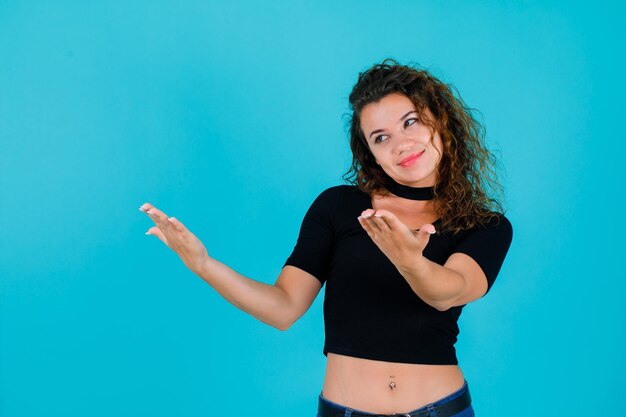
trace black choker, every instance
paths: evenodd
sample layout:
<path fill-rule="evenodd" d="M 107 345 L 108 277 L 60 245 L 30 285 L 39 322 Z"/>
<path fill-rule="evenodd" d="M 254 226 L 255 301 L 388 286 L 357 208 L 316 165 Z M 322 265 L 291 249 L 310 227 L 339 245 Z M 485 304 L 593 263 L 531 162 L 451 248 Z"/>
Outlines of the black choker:
<path fill-rule="evenodd" d="M 434 198 L 434 186 L 426 187 L 413 187 L 397 183 L 393 179 L 389 178 L 386 184 L 387 190 L 396 195 L 400 197 L 409 199 L 414 200 L 430 200 Z"/>

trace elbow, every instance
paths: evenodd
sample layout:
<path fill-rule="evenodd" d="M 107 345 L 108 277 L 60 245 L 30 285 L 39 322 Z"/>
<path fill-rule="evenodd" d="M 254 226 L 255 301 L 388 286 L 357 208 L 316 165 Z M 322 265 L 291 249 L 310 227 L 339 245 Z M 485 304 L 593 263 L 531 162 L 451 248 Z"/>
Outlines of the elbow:
<path fill-rule="evenodd" d="M 441 312 L 444 312 L 450 309 L 451 307 L 451 305 L 442 303 L 435 303 L 431 305 L 436 309 Z"/>
<path fill-rule="evenodd" d="M 269 326 L 278 330 L 285 331 L 289 329 L 291 327 L 292 323 L 286 320 L 282 319 L 271 318 L 254 316 L 257 320 Z"/>
<path fill-rule="evenodd" d="M 282 320 L 282 321 L 275 323 L 273 327 L 274 327 L 279 330 L 284 331 L 288 330 L 291 326 L 293 323 L 293 321 L 287 320 Z"/>
<path fill-rule="evenodd" d="M 438 311 L 443 312 L 448 311 L 452 306 L 453 305 L 446 304 L 444 305 L 440 305 L 437 307 L 435 307 Z"/>
<path fill-rule="evenodd" d="M 289 329 L 291 326 L 291 324 L 287 323 L 280 323 L 280 324 L 273 326 L 277 329 L 281 331 L 285 331 Z"/>
<path fill-rule="evenodd" d="M 444 300 L 427 300 L 429 301 L 423 300 L 432 307 L 441 312 L 444 312 L 448 310 L 452 307 L 451 303 Z"/>

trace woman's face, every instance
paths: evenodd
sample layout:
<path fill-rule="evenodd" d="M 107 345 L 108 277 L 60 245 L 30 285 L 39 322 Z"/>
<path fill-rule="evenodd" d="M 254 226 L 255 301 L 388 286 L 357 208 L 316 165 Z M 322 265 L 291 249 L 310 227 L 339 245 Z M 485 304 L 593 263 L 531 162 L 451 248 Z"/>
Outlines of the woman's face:
<path fill-rule="evenodd" d="M 443 145 L 439 133 L 435 132 L 432 145 L 430 140 L 431 136 L 431 128 L 419 121 L 416 108 L 407 96 L 397 93 L 393 93 L 384 97 L 379 101 L 365 105 L 360 114 L 360 125 L 369 147 L 376 161 L 387 174 L 398 183 L 409 186 L 416 187 L 435 186 L 437 178 L 437 170 L 443 151 Z M 429 109 L 425 108 L 424 113 L 427 118 L 434 122 L 434 117 Z"/>

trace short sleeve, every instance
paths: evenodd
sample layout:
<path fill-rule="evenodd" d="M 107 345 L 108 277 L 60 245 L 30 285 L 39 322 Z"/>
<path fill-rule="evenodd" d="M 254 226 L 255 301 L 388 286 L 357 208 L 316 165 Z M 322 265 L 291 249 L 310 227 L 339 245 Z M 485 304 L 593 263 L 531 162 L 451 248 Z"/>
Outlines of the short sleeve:
<path fill-rule="evenodd" d="M 507 254 L 512 240 L 512 226 L 510 222 L 503 214 L 499 214 L 497 218 L 482 226 L 477 226 L 466 234 L 460 241 L 454 251 L 466 254 L 476 261 L 483 271 L 487 279 L 488 286 L 487 293 L 491 289 Z"/>
<path fill-rule="evenodd" d="M 316 277 L 323 285 L 329 274 L 333 251 L 334 239 L 334 219 L 340 191 L 339 187 L 332 187 L 322 192 L 314 201 L 304 216 L 296 244 L 291 254 L 283 266 L 292 265 L 305 271 Z"/>

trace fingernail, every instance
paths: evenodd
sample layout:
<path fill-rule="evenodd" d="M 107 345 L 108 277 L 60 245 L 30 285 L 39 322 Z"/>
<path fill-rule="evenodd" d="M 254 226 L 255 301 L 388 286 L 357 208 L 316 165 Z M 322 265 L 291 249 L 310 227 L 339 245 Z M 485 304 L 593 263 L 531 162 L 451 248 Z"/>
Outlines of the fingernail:
<path fill-rule="evenodd" d="M 146 232 L 145 235 L 151 235 L 151 233 L 150 232 Z"/>
<path fill-rule="evenodd" d="M 140 209 L 139 210 L 145 213 L 146 211 L 146 209 L 142 206 L 138 208 Z"/>
<path fill-rule="evenodd" d="M 153 214 L 152 210 L 150 209 L 151 210 L 147 210 L 146 213 L 149 214 Z"/>
<path fill-rule="evenodd" d="M 379 213 L 377 213 L 373 216 L 376 217 L 381 217 L 383 216 Z"/>
<path fill-rule="evenodd" d="M 431 235 L 436 233 L 436 229 L 435 231 L 429 232 L 427 233 L 431 234 Z"/>

